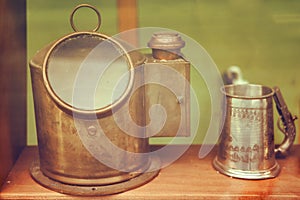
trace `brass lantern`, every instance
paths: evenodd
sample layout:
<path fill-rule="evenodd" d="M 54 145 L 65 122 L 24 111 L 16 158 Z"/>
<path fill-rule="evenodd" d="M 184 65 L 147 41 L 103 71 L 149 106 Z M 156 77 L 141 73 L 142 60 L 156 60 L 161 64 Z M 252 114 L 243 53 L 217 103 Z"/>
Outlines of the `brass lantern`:
<path fill-rule="evenodd" d="M 67 35 L 48 45 L 36 53 L 30 62 L 39 150 L 39 160 L 35 161 L 31 168 L 31 175 L 39 183 L 48 188 L 62 193 L 87 196 L 112 194 L 122 192 L 139 186 L 151 180 L 158 174 L 160 165 L 159 159 L 147 156 L 139 156 L 149 152 L 149 143 L 146 129 L 137 129 L 137 127 L 127 125 L 129 113 L 134 122 L 141 127 L 148 123 L 146 114 L 152 102 L 147 100 L 147 93 L 152 93 L 155 98 L 155 89 L 148 87 L 141 87 L 136 90 L 132 89 L 143 84 L 145 77 L 150 76 L 152 72 L 144 71 L 144 66 L 156 59 L 148 55 L 146 56 L 137 51 L 128 51 L 126 44 L 103 34 L 95 32 L 100 28 L 101 17 L 97 9 L 90 5 L 84 4 L 75 8 L 71 15 L 71 24 L 75 32 Z M 73 21 L 73 15 L 80 7 L 87 7 L 92 9 L 97 13 L 99 24 L 93 31 L 77 31 Z M 173 111 L 184 103 L 186 111 L 185 116 L 189 115 L 189 91 L 185 84 L 182 88 L 183 93 L 180 98 L 176 97 L 171 107 Z M 181 58 L 172 58 L 172 65 L 189 78 L 189 63 Z M 189 117 L 185 122 L 184 136 L 188 136 L 189 128 Z M 163 134 L 157 136 L 175 136 L 172 130 L 169 135 L 165 129 Z M 168 122 L 168 126 L 176 125 L 178 121 L 172 120 Z M 126 126 L 126 131 L 119 127 L 118 122 Z M 183 41 L 177 49 L 183 48 Z M 169 49 L 162 49 L 163 54 Z M 170 114 L 176 116 L 176 112 Z"/>

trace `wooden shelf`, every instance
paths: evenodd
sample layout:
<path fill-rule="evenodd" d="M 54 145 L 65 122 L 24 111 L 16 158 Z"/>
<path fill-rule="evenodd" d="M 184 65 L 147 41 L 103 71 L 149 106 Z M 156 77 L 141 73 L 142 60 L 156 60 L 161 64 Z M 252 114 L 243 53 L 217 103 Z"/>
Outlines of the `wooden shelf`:
<path fill-rule="evenodd" d="M 200 146 L 191 146 L 183 156 L 171 165 L 161 170 L 160 174 L 152 181 L 138 188 L 122 193 L 103 197 L 106 199 L 196 199 L 206 198 L 211 199 L 237 199 L 242 197 L 244 199 L 260 199 L 264 198 L 273 199 L 280 199 L 284 198 L 295 199 L 300 199 L 300 144 L 293 147 L 291 156 L 285 159 L 277 160 L 281 167 L 281 172 L 277 178 L 264 180 L 246 180 L 231 178 L 217 173 L 212 167 L 211 162 L 216 153 L 216 150 L 212 151 L 206 158 L 201 160 L 197 157 Z M 32 162 L 38 156 L 37 147 L 26 147 L 20 156 L 1 189 L 0 199 L 83 199 L 83 197 L 75 197 L 54 192 L 43 187 L 32 180 L 29 173 L 29 168 Z"/>

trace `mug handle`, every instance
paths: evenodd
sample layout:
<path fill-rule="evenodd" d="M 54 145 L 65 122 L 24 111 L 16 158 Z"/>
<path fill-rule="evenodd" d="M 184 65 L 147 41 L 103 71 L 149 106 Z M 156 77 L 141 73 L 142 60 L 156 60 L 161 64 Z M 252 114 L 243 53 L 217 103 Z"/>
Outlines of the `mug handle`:
<path fill-rule="evenodd" d="M 279 88 L 276 86 L 272 89 L 274 89 L 274 95 L 273 97 L 275 101 L 277 110 L 280 116 L 279 120 L 278 118 L 277 125 L 280 131 L 284 133 L 285 137 L 283 141 L 278 148 L 275 149 L 276 156 L 280 157 L 284 157 L 288 155 L 289 150 L 293 144 L 296 134 L 296 130 L 294 121 L 297 119 L 297 116 L 293 116 L 289 111 L 287 106 L 283 98 Z M 281 121 L 283 125 L 283 128 L 280 124 L 280 120 Z"/>

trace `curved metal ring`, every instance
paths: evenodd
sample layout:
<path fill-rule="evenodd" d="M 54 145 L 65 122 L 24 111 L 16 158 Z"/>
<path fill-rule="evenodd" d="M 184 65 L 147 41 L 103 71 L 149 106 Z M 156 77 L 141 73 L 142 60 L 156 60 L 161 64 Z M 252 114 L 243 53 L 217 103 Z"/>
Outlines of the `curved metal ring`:
<path fill-rule="evenodd" d="M 55 42 L 47 53 L 44 60 L 42 70 L 43 82 L 46 89 L 48 93 L 53 100 L 57 104 L 62 108 L 67 111 L 81 115 L 88 115 L 92 114 L 101 115 L 109 113 L 112 109 L 121 105 L 129 98 L 132 90 L 135 78 L 133 61 L 128 53 L 124 47 L 117 41 L 112 38 L 97 32 L 92 33 L 90 32 L 75 32 L 77 33 L 72 33 L 62 38 Z M 79 108 L 74 107 L 74 106 L 69 104 L 59 97 L 53 89 L 50 83 L 48 78 L 47 69 L 48 61 L 51 55 L 58 45 L 67 40 L 74 37 L 82 36 L 85 35 L 96 37 L 99 37 L 103 39 L 108 40 L 117 46 L 121 51 L 124 55 L 128 63 L 130 76 L 128 84 L 125 91 L 123 93 L 116 101 L 104 107 L 92 110 L 87 110 Z"/>
<path fill-rule="evenodd" d="M 78 29 L 76 27 L 74 23 L 74 15 L 77 10 L 84 7 L 90 8 L 95 11 L 96 15 L 97 13 L 98 23 L 95 29 L 91 30 L 94 32 L 98 31 L 101 25 L 101 17 L 100 13 L 97 9 L 97 8 L 91 5 L 87 4 L 81 4 L 77 6 L 76 6 L 72 12 L 70 16 L 70 22 L 72 29 L 76 32 L 78 32 Z"/>

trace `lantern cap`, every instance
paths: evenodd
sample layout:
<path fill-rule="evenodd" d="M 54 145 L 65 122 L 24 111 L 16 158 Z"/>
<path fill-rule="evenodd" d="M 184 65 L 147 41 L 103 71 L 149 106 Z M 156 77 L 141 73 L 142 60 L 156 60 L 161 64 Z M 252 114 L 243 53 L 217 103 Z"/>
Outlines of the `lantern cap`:
<path fill-rule="evenodd" d="M 152 49 L 171 50 L 179 50 L 185 46 L 185 42 L 184 42 L 179 34 L 175 32 L 169 32 L 165 31 L 163 32 L 157 32 L 152 35 L 152 37 L 148 43 L 148 47 L 152 48 Z"/>

